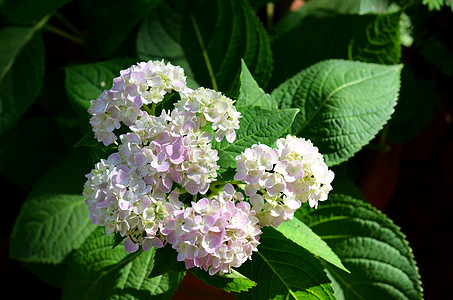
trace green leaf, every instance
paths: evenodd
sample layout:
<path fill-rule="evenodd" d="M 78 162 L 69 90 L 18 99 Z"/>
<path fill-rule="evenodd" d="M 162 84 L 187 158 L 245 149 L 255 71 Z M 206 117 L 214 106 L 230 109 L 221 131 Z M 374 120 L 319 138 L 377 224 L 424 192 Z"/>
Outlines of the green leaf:
<path fill-rule="evenodd" d="M 23 261 L 49 263 L 58 263 L 62 261 L 68 253 L 81 244 L 92 229 L 88 211 L 84 200 L 81 195 L 66 194 L 54 194 L 50 195 L 45 195 L 29 198 L 24 204 L 16 221 L 13 232 L 10 250 L 11 258 Z"/>
<path fill-rule="evenodd" d="M 255 14 L 246 1 L 238 0 L 209 0 L 189 1 L 173 0 L 162 3 L 148 17 L 140 28 L 137 39 L 137 48 L 140 59 L 164 59 L 174 64 L 180 64 L 186 71 L 188 75 L 195 75 L 195 81 L 202 86 L 225 92 L 234 89 L 241 69 L 241 58 L 247 63 L 253 75 L 260 85 L 265 87 L 270 77 L 272 65 L 272 56 L 266 32 Z"/>
<path fill-rule="evenodd" d="M 94 229 L 89 216 L 89 212 L 81 193 L 87 170 L 84 162 L 87 156 L 73 156 L 52 169 L 36 184 L 23 205 L 16 220 L 11 237 L 10 250 L 10 257 L 14 259 L 27 262 L 48 263 L 61 263 L 69 253 L 80 246 Z"/>
<path fill-rule="evenodd" d="M 300 25 L 300 24 L 304 19 L 314 17 L 316 18 L 329 17 L 340 14 L 341 15 L 349 15 L 356 14 L 361 15 L 370 14 L 379 14 L 387 12 L 389 7 L 389 0 L 350 0 L 346 1 L 342 0 L 310 0 L 297 10 L 296 11 L 292 11 L 283 16 L 270 30 L 270 36 L 272 40 L 291 30 Z M 330 38 L 334 37 L 332 34 Z M 340 26 L 342 24 L 336 24 Z M 314 34 L 312 37 L 316 37 Z"/>
<path fill-rule="evenodd" d="M 320 261 L 305 249 L 295 244 L 273 228 L 265 227 L 260 238 L 260 244 L 258 248 L 258 252 L 253 255 L 251 261 L 247 261 L 239 270 L 242 274 L 257 282 L 257 286 L 248 292 L 250 293 L 237 295 L 237 299 L 334 299 L 330 281 L 327 276 Z"/>
<path fill-rule="evenodd" d="M 59 8 L 72 0 L 48 0 L 44 1 L 28 0 L 4 0 L 1 4 L 2 11 L 5 16 L 11 21 L 15 23 L 22 24 L 28 24 L 36 22 L 46 15 L 51 14 Z"/>
<path fill-rule="evenodd" d="M 151 278 L 147 278 L 153 267 L 155 247 L 147 252 L 141 251 L 130 254 L 125 251 L 124 247 L 116 247 L 112 249 L 114 242 L 114 235 L 106 236 L 103 228 L 99 226 L 71 258 L 63 291 L 63 299 L 147 299 L 151 297 L 158 299 L 170 299 L 176 290 L 183 276 L 179 273 L 168 274 Z"/>
<path fill-rule="evenodd" d="M 422 3 L 427 6 L 429 11 L 436 10 L 441 10 L 441 9 L 444 5 L 446 6 L 450 6 L 452 9 L 453 11 L 453 1 L 449 0 L 423 0 Z"/>
<path fill-rule="evenodd" d="M 277 109 L 277 102 L 273 101 L 271 97 L 260 88 L 258 84 L 253 77 L 247 67 L 244 61 L 242 59 L 242 66 L 240 78 L 240 83 L 239 94 L 236 103 L 236 107 L 247 106 L 258 106 L 263 108 L 272 109 Z"/>
<path fill-rule="evenodd" d="M 304 248 L 316 256 L 328 262 L 342 270 L 349 273 L 349 272 L 344 266 L 339 258 L 325 242 L 305 224 L 298 219 L 294 218 L 287 222 L 284 222 L 276 229 L 281 233 L 287 238 L 300 246 Z"/>
<path fill-rule="evenodd" d="M 407 68 L 402 70 L 401 81 L 401 93 L 394 113 L 388 125 L 387 139 L 392 142 L 401 144 L 406 143 L 418 136 L 426 127 L 431 120 L 435 109 L 435 96 L 433 82 L 425 79 L 414 74 Z"/>
<path fill-rule="evenodd" d="M 64 140 L 58 129 L 58 122 L 55 118 L 49 117 L 31 117 L 19 121 L 13 128 L 1 135 L 0 154 L 0 173 L 13 183 L 24 190 L 30 190 L 43 174 L 44 174 L 56 163 L 65 157 L 68 153 L 64 145 Z M 33 145 L 33 151 L 30 151 L 30 147 L 24 147 L 24 137 L 27 137 L 27 145 Z"/>
<path fill-rule="evenodd" d="M 247 291 L 256 286 L 256 283 L 235 270 L 228 274 L 225 274 L 221 276 L 217 275 L 210 276 L 206 271 L 196 268 L 190 270 L 197 278 L 202 280 L 209 285 L 211 285 L 216 288 L 224 290 L 227 292 L 231 292 L 240 293 L 244 291 Z"/>
<path fill-rule="evenodd" d="M 233 143 L 229 143 L 224 139 L 221 143 L 213 141 L 213 149 L 217 149 L 219 153 L 219 165 L 226 169 L 229 167 L 235 168 L 236 164 L 235 157 L 254 144 L 262 143 L 270 146 L 287 131 L 290 127 L 299 109 L 289 109 L 275 110 L 263 109 L 259 107 L 241 107 L 237 109 L 243 114 L 240 123 L 240 129 L 236 130 L 236 139 Z"/>
<path fill-rule="evenodd" d="M 295 135 L 310 139 L 320 150 L 329 166 L 335 165 L 347 160 L 364 146 L 369 143 L 389 119 L 394 110 L 399 92 L 401 65 L 391 66 L 339 60 L 328 60 L 316 64 L 301 72 L 285 82 L 272 92 L 271 97 L 279 102 L 281 108 L 293 107 L 300 108 L 300 112 L 296 117 L 292 126 L 292 131 Z"/>
<path fill-rule="evenodd" d="M 125 40 L 134 27 L 150 12 L 152 8 L 158 4 L 162 0 L 139 0 L 127 2 L 123 0 L 99 0 L 95 1 L 85 0 L 80 0 L 80 5 L 82 16 L 87 27 L 87 38 L 86 43 L 88 52 L 93 58 L 97 59 L 104 58 L 113 53 Z"/>
<path fill-rule="evenodd" d="M 340 299 L 422 299 L 422 291 L 420 279 L 411 248 L 398 227 L 383 214 L 364 201 L 354 199 L 348 196 L 332 194 L 326 202 L 316 210 L 304 206 L 295 216 L 305 223 L 316 233 L 327 242 L 351 273 L 339 272 L 326 264 L 333 281 L 333 286 L 339 287 L 335 291 L 335 295 Z"/>
<path fill-rule="evenodd" d="M 360 40 L 350 40 L 348 51 L 348 58 L 351 60 L 359 60 L 359 61 L 376 63 L 392 65 L 400 62 L 401 53 L 400 38 L 400 27 L 401 11 L 390 14 L 383 14 L 377 15 L 373 23 L 369 24 L 365 27 L 365 36 L 367 37 Z"/>
<path fill-rule="evenodd" d="M 46 20 L 41 20 L 43 21 L 33 27 L 7 27 L 0 29 L 0 70 L 0 133 L 4 132 L 16 123 L 34 102 L 42 83 L 45 65 L 44 46 L 41 34 L 36 32 Z"/>
<path fill-rule="evenodd" d="M 154 266 L 149 276 L 150 278 L 165 274 L 171 272 L 182 272 L 186 271 L 185 264 L 177 260 L 177 252 L 168 244 L 162 248 L 156 249 L 154 261 Z"/>
<path fill-rule="evenodd" d="M 89 116 L 87 111 L 90 106 L 90 101 L 95 99 L 105 90 L 111 88 L 114 78 L 120 76 L 120 71 L 127 68 L 136 63 L 136 61 L 131 59 L 127 59 L 123 60 L 116 60 L 108 61 L 86 64 L 69 66 L 65 68 L 66 76 L 65 85 L 67 96 L 85 123 L 88 124 L 88 120 Z"/>
<path fill-rule="evenodd" d="M 453 76 L 453 54 L 451 50 L 440 38 L 433 34 L 434 35 L 427 35 L 415 40 L 415 42 L 420 49 L 420 52 L 425 59 L 432 65 L 445 75 L 449 76 Z"/>
<path fill-rule="evenodd" d="M 274 70 L 272 81 L 274 87 L 291 76 L 315 63 L 323 60 L 336 58 L 384 64 L 399 64 L 401 54 L 399 21 L 401 13 L 397 12 L 392 14 L 366 15 L 338 15 L 322 18 L 311 18 L 301 23 L 272 42 L 272 50 L 274 54 Z"/>

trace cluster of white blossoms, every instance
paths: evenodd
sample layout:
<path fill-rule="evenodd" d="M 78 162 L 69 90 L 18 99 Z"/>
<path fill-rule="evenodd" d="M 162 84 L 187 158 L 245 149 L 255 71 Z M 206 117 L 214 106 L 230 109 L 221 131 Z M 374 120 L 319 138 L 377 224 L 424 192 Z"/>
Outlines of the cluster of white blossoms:
<path fill-rule="evenodd" d="M 262 144 L 254 145 L 236 157 L 237 169 L 234 179 L 239 180 L 246 183 L 245 194 L 250 197 L 250 201 L 262 226 L 273 226 L 277 227 L 283 222 L 293 218 L 294 213 L 303 203 L 308 201 L 310 206 L 317 208 L 318 202 L 326 200 L 329 192 L 332 188 L 331 183 L 334 178 L 334 173 L 329 170 L 317 148 L 308 140 L 289 135 L 277 140 L 277 150 Z"/>
<path fill-rule="evenodd" d="M 326 199 L 334 176 L 324 163 L 322 156 L 309 141 L 291 136 L 278 140 L 276 150 L 262 144 L 254 145 L 237 157 L 237 171 L 234 180 L 217 183 L 221 190 L 211 185 L 217 178 L 219 156 L 217 150 L 213 149 L 212 140 L 234 142 L 239 128 L 241 115 L 234 106 L 234 101 L 218 92 L 203 87 L 193 90 L 187 87 L 184 72 L 180 67 L 157 61 L 140 63 L 120 72 L 120 76 L 114 79 L 112 88 L 103 92 L 96 100 L 92 100 L 89 112 L 92 116 L 90 121 L 96 139 L 105 145 L 116 144 L 118 150 L 106 159 L 101 159 L 87 176 L 83 192 L 93 223 L 105 227 L 106 234 L 116 233 L 123 237 L 125 250 L 131 253 L 141 249 L 147 251 L 153 247 L 162 247 L 168 242 L 178 254 L 177 259 L 184 262 L 187 269 L 197 267 L 207 271 L 210 275 L 229 273 L 232 268 L 240 266 L 257 251 L 262 226 L 278 226 L 282 222 L 290 219 L 303 202 L 309 202 L 310 206 L 316 207 L 318 202 Z M 168 111 L 163 108 L 165 94 L 179 93 L 173 102 L 173 109 Z M 179 201 L 182 194 L 192 199 L 191 204 Z"/>
<path fill-rule="evenodd" d="M 105 90 L 96 100 L 92 100 L 90 108 L 88 111 L 92 116 L 90 120 L 93 130 L 98 141 L 103 142 L 106 146 L 115 142 L 117 138 L 113 131 L 120 128 L 122 123 L 129 126 L 133 125 L 137 120 L 141 118 L 144 112 L 141 108 L 144 105 L 161 102 L 166 94 L 174 91 L 182 93 L 187 90 L 186 81 L 184 71 L 181 67 L 172 65 L 161 61 L 151 61 L 147 62 L 142 62 L 120 72 L 120 76 L 113 79 L 113 87 L 109 90 Z"/>

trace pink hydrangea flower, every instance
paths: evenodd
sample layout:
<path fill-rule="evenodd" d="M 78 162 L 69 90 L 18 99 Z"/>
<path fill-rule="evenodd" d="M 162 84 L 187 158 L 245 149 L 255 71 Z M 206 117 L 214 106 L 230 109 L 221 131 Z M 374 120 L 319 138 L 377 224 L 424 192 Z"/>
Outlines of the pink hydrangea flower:
<path fill-rule="evenodd" d="M 161 232 L 165 235 L 166 239 L 178 253 L 177 260 L 184 261 L 187 269 L 197 267 L 207 271 L 211 275 L 229 273 L 232 267 L 239 267 L 257 251 L 261 230 L 254 212 L 251 208 L 249 203 L 243 201 L 244 197 L 240 192 L 236 192 L 232 184 L 227 184 L 222 193 L 212 199 L 204 198 L 184 209 L 176 209 L 165 218 Z"/>

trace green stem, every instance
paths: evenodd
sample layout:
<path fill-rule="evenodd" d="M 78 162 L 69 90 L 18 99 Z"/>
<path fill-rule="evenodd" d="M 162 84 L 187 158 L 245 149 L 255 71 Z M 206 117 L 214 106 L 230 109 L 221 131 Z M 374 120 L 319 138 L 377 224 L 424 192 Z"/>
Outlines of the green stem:
<path fill-rule="evenodd" d="M 48 31 L 67 39 L 75 43 L 82 45 L 84 44 L 84 41 L 78 37 L 77 37 L 52 25 L 47 24 L 42 27 Z"/>
<path fill-rule="evenodd" d="M 64 25 L 81 39 L 83 39 L 83 34 L 71 23 L 63 16 L 57 12 L 53 16 L 57 19 Z"/>
<path fill-rule="evenodd" d="M 148 114 L 153 116 L 155 115 L 156 103 L 153 103 L 151 107 L 151 109 L 146 105 L 144 105 L 142 106 Z"/>
<path fill-rule="evenodd" d="M 218 91 L 218 88 L 215 77 L 209 57 L 206 49 L 204 43 L 203 39 L 199 30 L 199 28 L 196 21 L 194 16 L 191 13 L 190 17 L 199 43 L 202 50 L 202 52 L 206 65 L 211 81 L 213 89 Z"/>
<path fill-rule="evenodd" d="M 38 30 L 39 30 L 45 26 L 49 19 L 50 19 L 51 15 L 47 15 L 45 16 L 40 20 L 36 24 L 33 29 L 34 33 L 35 32 Z"/>

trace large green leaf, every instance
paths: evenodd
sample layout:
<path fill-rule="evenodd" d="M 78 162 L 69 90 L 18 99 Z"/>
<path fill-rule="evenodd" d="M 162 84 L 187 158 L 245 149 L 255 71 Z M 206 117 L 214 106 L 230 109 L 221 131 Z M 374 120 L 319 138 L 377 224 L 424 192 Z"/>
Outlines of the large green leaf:
<path fill-rule="evenodd" d="M 387 12 L 390 5 L 391 0 L 350 0 L 346 1 L 342 0 L 309 0 L 301 7 L 295 11 L 291 11 L 285 15 L 271 28 L 270 33 L 271 39 L 274 39 L 300 25 L 303 20 L 310 17 L 327 17 L 339 14 L 343 15 L 352 14 L 357 14 L 361 15 L 370 14 L 379 14 Z M 330 38 L 334 36 L 331 34 Z"/>
<path fill-rule="evenodd" d="M 280 36 L 272 42 L 272 48 L 274 55 L 274 71 L 272 79 L 273 87 L 291 76 L 313 64 L 326 59 L 337 58 L 384 64 L 396 64 L 400 62 L 400 12 L 390 14 L 348 15 L 338 15 L 322 18 L 311 18 L 301 23 L 293 29 Z"/>
<path fill-rule="evenodd" d="M 53 165 L 62 159 L 68 154 L 64 144 L 64 140 L 58 129 L 58 122 L 56 118 L 48 117 L 31 117 L 19 121 L 15 126 L 1 136 L 0 153 L 0 173 L 17 186 L 24 190 L 30 190 L 43 174 L 49 170 Z M 27 145 L 33 145 L 33 151 L 30 151 L 30 147 L 24 147 L 24 137 L 27 137 Z"/>
<path fill-rule="evenodd" d="M 255 78 L 262 87 L 266 85 L 270 77 L 272 65 L 272 56 L 266 32 L 255 14 L 246 1 L 238 0 L 208 0 L 190 1 L 172 0 L 160 4 L 148 17 L 139 30 L 137 41 L 137 48 L 140 59 L 164 59 L 184 67 L 189 75 L 195 75 L 195 80 L 202 86 L 208 87 L 225 92 L 233 89 L 241 68 L 241 59 L 244 59 Z"/>
<path fill-rule="evenodd" d="M 183 276 L 183 273 L 173 273 L 150 278 L 148 276 L 153 267 L 155 247 L 147 252 L 141 251 L 132 254 L 128 254 L 122 245 L 112 249 L 114 242 L 114 235 L 107 236 L 103 228 L 99 226 L 71 258 L 63 291 L 63 299 L 170 299 L 176 290 Z"/>
<path fill-rule="evenodd" d="M 240 129 L 236 130 L 236 138 L 234 142 L 230 143 L 224 139 L 220 143 L 213 141 L 213 148 L 219 150 L 219 165 L 223 168 L 235 168 L 236 164 L 235 157 L 254 144 L 262 143 L 270 146 L 289 129 L 299 109 L 285 109 L 277 110 L 263 109 L 259 107 L 251 107 L 247 106 L 238 108 L 242 115 L 240 122 Z"/>
<path fill-rule="evenodd" d="M 317 209 L 311 209 L 305 206 L 296 213 L 296 217 L 303 221 L 316 233 L 327 242 L 351 273 L 339 272 L 326 263 L 326 268 L 329 272 L 335 288 L 335 296 L 339 299 L 422 299 L 422 289 L 417 267 L 413 258 L 412 251 L 400 229 L 389 219 L 383 214 L 364 201 L 354 199 L 348 196 L 332 194 L 327 202 Z"/>
<path fill-rule="evenodd" d="M 70 251 L 82 243 L 91 230 L 89 215 L 84 200 L 81 195 L 63 194 L 56 194 L 52 195 L 44 195 L 28 199 L 24 205 L 16 222 L 13 233 L 11 244 L 10 256 L 14 259 L 24 261 L 50 263 L 56 263 L 61 262 Z"/>
<path fill-rule="evenodd" d="M 106 57 L 114 52 L 125 40 L 128 35 L 133 29 L 151 10 L 155 6 L 163 0 L 138 0 L 134 1 L 116 0 L 99 0 L 95 1 L 85 0 L 80 0 L 80 4 L 82 16 L 87 27 L 87 50 L 91 56 L 97 59 Z M 134 47 L 133 43 L 128 47 Z"/>
<path fill-rule="evenodd" d="M 85 175 L 89 170 L 85 167 L 89 160 L 86 155 L 75 155 L 51 169 L 33 188 L 21 209 L 14 226 L 11 238 L 10 249 L 10 257 L 21 261 L 41 263 L 61 263 L 69 253 L 80 246 L 95 227 L 91 222 L 88 209 L 81 194 Z"/>
<path fill-rule="evenodd" d="M 5 16 L 13 22 L 21 24 L 27 24 L 31 23 L 36 22 L 43 17 L 48 14 L 52 13 L 60 7 L 72 0 L 48 0 L 44 1 L 28 0 L 3 0 L 1 4 L 2 11 Z"/>
<path fill-rule="evenodd" d="M 295 218 L 283 223 L 276 229 L 281 233 L 287 238 L 300 246 L 301 246 L 316 256 L 330 263 L 335 266 L 344 271 L 349 272 L 344 266 L 339 258 L 325 242 L 305 224 L 297 219 Z"/>
<path fill-rule="evenodd" d="M 401 65 L 389 66 L 342 60 L 328 60 L 313 65 L 285 82 L 272 92 L 271 97 L 279 102 L 281 108 L 293 107 L 301 109 L 292 126 L 293 134 L 306 138 L 311 139 L 323 154 L 327 164 L 331 166 L 347 160 L 364 146 L 369 143 L 389 119 L 394 110 L 399 92 Z"/>
<path fill-rule="evenodd" d="M 387 139 L 395 143 L 406 143 L 420 134 L 426 127 L 431 120 L 435 109 L 435 96 L 433 82 L 425 79 L 416 75 L 408 68 L 404 68 L 402 72 L 401 79 L 402 80 L 400 98 L 396 107 L 395 112 L 388 125 Z"/>
<path fill-rule="evenodd" d="M 260 238 L 261 243 L 258 248 L 258 252 L 254 254 L 251 261 L 247 261 L 239 270 L 242 274 L 257 282 L 257 286 L 252 289 L 246 294 L 242 293 L 237 295 L 237 299 L 334 299 L 330 281 L 327 276 L 320 261 L 314 257 L 311 253 L 289 240 L 273 228 L 267 227 L 263 229 L 263 233 Z"/>
<path fill-rule="evenodd" d="M 0 134 L 14 125 L 33 103 L 41 86 L 45 65 L 44 46 L 41 35 L 38 31 L 48 19 L 44 19 L 33 27 L 5 27 L 0 30 L 0 69 Z"/>

